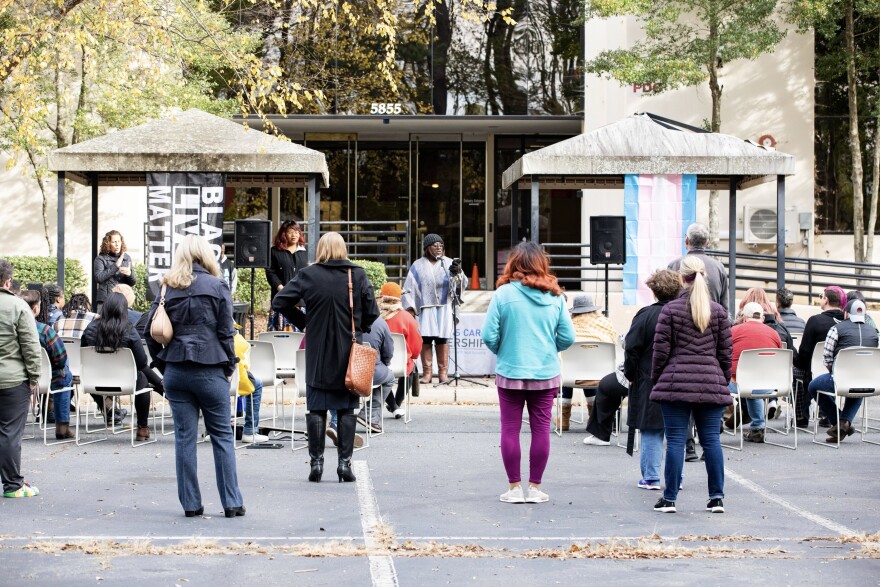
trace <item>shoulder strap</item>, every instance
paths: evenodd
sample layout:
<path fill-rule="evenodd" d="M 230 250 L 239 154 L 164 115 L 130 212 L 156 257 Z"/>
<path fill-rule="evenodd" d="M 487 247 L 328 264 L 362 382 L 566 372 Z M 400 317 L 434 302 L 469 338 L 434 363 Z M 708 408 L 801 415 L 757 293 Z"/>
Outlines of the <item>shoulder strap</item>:
<path fill-rule="evenodd" d="M 167 285 L 163 283 L 160 294 L 160 306 L 164 306 L 165 301 L 165 297 Z"/>
<path fill-rule="evenodd" d="M 356 343 L 356 337 L 354 321 L 353 310 L 353 294 L 352 275 L 350 267 L 348 270 L 348 283 L 349 305 L 351 319 L 352 341 Z"/>

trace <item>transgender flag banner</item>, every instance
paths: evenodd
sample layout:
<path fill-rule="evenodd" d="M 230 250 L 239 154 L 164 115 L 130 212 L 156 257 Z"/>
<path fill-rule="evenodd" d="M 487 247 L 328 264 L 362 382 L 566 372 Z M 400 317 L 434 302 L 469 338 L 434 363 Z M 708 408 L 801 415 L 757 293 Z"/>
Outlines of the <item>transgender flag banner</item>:
<path fill-rule="evenodd" d="M 696 220 L 696 174 L 682 175 L 625 175 L 624 207 L 626 222 L 626 261 L 623 271 L 623 305 L 648 305 L 654 302 L 653 294 L 644 282 L 655 269 L 666 268 L 671 261 L 686 253 L 684 244 L 687 227 Z"/>

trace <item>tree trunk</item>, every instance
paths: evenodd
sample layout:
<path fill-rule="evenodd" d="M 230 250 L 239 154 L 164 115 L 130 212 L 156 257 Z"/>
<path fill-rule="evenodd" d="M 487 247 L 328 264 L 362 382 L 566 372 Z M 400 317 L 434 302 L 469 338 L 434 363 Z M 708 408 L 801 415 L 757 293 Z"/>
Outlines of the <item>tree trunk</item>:
<path fill-rule="evenodd" d="M 874 138 L 874 156 L 872 170 L 872 174 L 871 197 L 870 201 L 865 256 L 866 263 L 873 263 L 873 249 L 876 224 L 878 201 L 878 189 L 880 189 L 880 99 L 879 97 L 875 106 L 878 113 L 875 129 Z"/>
<path fill-rule="evenodd" d="M 720 41 L 720 36 L 717 24 L 713 23 L 710 26 L 710 36 L 712 48 L 710 52 L 708 65 L 709 79 L 709 84 L 712 102 L 711 127 L 711 132 L 721 132 L 721 99 L 723 89 L 719 82 L 717 67 L 718 55 L 717 51 Z M 709 196 L 709 220 L 710 248 L 717 248 L 719 244 L 719 191 L 711 190 Z M 729 239 L 736 239 L 736 233 L 729 235 Z M 736 210 L 729 210 L 729 214 L 736 214 Z"/>
<path fill-rule="evenodd" d="M 845 0 L 845 30 L 848 104 L 849 112 L 849 143 L 852 162 L 853 216 L 853 234 L 854 258 L 855 262 L 864 262 L 865 258 L 864 237 L 864 208 L 863 175 L 859 129 L 856 65 L 855 61 L 856 53 L 854 34 L 853 0 Z"/>
<path fill-rule="evenodd" d="M 434 43 L 432 58 L 433 62 L 432 73 L 432 95 L 433 113 L 437 115 L 447 115 L 448 84 L 447 67 L 448 53 L 452 40 L 452 30 L 450 20 L 449 0 L 435 4 L 435 29 L 436 39 Z"/>

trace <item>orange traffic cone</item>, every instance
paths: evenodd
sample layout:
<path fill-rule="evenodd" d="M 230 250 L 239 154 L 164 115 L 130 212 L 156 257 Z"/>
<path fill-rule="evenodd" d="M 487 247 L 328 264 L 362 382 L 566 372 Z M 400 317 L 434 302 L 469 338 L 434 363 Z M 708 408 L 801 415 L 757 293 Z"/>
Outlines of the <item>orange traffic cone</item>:
<path fill-rule="evenodd" d="M 471 280 L 469 285 L 471 290 L 480 290 L 481 288 L 477 263 L 475 262 L 473 265 L 472 271 Z"/>

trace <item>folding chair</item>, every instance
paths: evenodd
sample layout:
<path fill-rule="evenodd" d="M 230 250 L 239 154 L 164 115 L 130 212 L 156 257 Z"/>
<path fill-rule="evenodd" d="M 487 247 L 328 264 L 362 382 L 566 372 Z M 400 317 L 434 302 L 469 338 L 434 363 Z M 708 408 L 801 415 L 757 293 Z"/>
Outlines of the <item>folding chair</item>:
<path fill-rule="evenodd" d="M 303 446 L 295 447 L 295 420 L 298 398 L 301 396 L 306 398 L 306 381 L 305 377 L 306 371 L 306 349 L 301 349 L 296 351 L 295 356 L 295 361 L 296 375 L 294 381 L 294 391 L 295 393 L 293 401 L 291 432 L 291 450 L 294 451 L 303 449 L 308 447 L 307 441 Z"/>
<path fill-rule="evenodd" d="M 800 343 L 802 338 L 802 333 L 791 333 L 792 341 L 794 345 L 794 350 L 799 350 Z"/>
<path fill-rule="evenodd" d="M 272 419 L 273 427 L 277 426 L 277 415 L 279 403 L 279 386 L 284 386 L 284 381 L 277 376 L 275 347 L 272 343 L 264 341 L 248 341 L 251 347 L 251 361 L 249 370 L 253 376 L 262 383 L 264 390 L 268 387 L 274 388 L 274 399 Z M 282 420 L 284 420 L 283 392 L 280 411 Z M 268 419 L 263 417 L 260 421 Z"/>
<path fill-rule="evenodd" d="M 561 365 L 561 386 L 556 399 L 557 415 L 555 426 L 556 435 L 562 436 L 562 415 L 561 406 L 562 392 L 561 387 L 577 387 L 577 380 L 600 380 L 605 376 L 614 371 L 616 367 L 616 349 L 614 343 L 593 341 L 576 341 L 572 346 L 559 354 Z M 576 423 L 584 423 L 582 403 L 582 419 Z"/>
<path fill-rule="evenodd" d="M 93 347 L 83 347 L 81 351 L 82 371 L 82 384 L 84 392 L 113 397 L 114 409 L 117 397 L 130 396 L 133 410 L 136 396 L 145 393 L 150 394 L 153 390 L 149 388 L 137 389 L 137 368 L 131 349 L 122 348 L 112 352 L 99 352 Z M 78 446 L 106 440 L 109 436 L 85 442 L 80 441 L 79 423 L 81 411 L 76 411 L 76 440 Z M 134 424 L 130 428 L 132 448 L 157 442 L 158 438 L 135 444 L 135 428 Z M 110 430 L 113 435 L 124 432 L 124 430 L 116 431 L 114 424 Z M 155 428 L 155 414 L 152 420 Z M 96 431 L 108 429 L 105 427 Z"/>
<path fill-rule="evenodd" d="M 766 424 L 764 428 L 787 436 L 794 427 L 793 437 L 794 441 L 793 446 L 768 441 L 765 434 L 765 443 L 793 450 L 797 449 L 797 426 L 791 426 L 791 417 L 794 404 L 792 370 L 793 350 L 787 349 L 768 348 L 745 350 L 740 354 L 736 376 L 736 391 L 731 394 L 740 401 L 751 399 L 786 399 L 785 429 L 775 429 Z M 744 442 L 744 430 L 739 426 L 739 446 L 722 444 L 722 446 L 736 450 L 743 450 Z M 734 435 L 737 430 L 737 415 L 740 409 L 734 409 Z M 756 393 L 757 390 L 771 390 L 766 393 Z"/>
<path fill-rule="evenodd" d="M 302 341 L 305 335 L 301 332 L 263 332 L 258 334 L 257 340 L 271 343 L 275 350 L 275 360 L 276 376 L 280 378 L 290 378 L 295 376 L 296 372 L 296 353 L 299 349 Z"/>
<path fill-rule="evenodd" d="M 407 424 L 412 420 L 410 409 L 410 393 L 409 378 L 406 371 L 408 354 L 404 335 L 396 333 L 392 333 L 392 339 L 394 347 L 394 352 L 390 367 L 396 378 L 403 378 L 405 391 L 404 412 L 404 423 Z"/>
<path fill-rule="evenodd" d="M 78 388 L 80 383 L 81 369 L 81 360 L 80 355 L 81 339 L 73 337 L 59 337 L 64 344 L 67 355 L 69 369 L 73 377 L 73 386 Z M 76 408 L 79 409 L 78 403 Z"/>
<path fill-rule="evenodd" d="M 880 349 L 876 348 L 856 347 L 841 349 L 836 356 L 833 368 L 834 392 L 820 390 L 817 392 L 837 399 L 844 398 L 862 398 L 862 429 L 856 431 L 860 433 L 862 442 L 880 446 L 880 442 L 864 439 L 868 431 L 867 398 L 880 396 Z M 818 433 L 818 418 L 814 425 L 814 443 L 840 449 L 839 411 L 835 409 L 835 422 L 838 432 L 835 444 L 815 440 Z"/>
<path fill-rule="evenodd" d="M 51 384 L 52 372 L 51 363 L 46 350 L 41 347 L 41 375 L 38 382 L 38 390 L 37 401 L 39 406 L 40 418 L 39 426 L 43 432 L 44 445 L 48 446 L 68 443 L 76 440 L 74 439 L 57 440 L 53 442 L 48 442 L 48 432 L 49 426 L 47 422 L 48 418 L 49 403 L 48 399 L 55 394 L 75 390 L 73 386 L 65 387 L 57 389 L 51 389 Z M 33 426 L 36 422 L 35 419 L 32 427 L 32 434 L 29 438 L 34 438 L 36 435 Z"/>
<path fill-rule="evenodd" d="M 161 434 L 165 436 L 174 434 L 173 426 L 167 433 L 165 427 L 166 413 L 170 419 L 170 406 L 168 400 L 162 396 L 161 401 L 162 410 L 161 415 Z M 151 355 L 146 341 L 142 339 L 143 348 L 149 365 L 152 363 L 153 359 Z M 152 369 L 158 374 L 161 376 L 157 369 Z"/>

